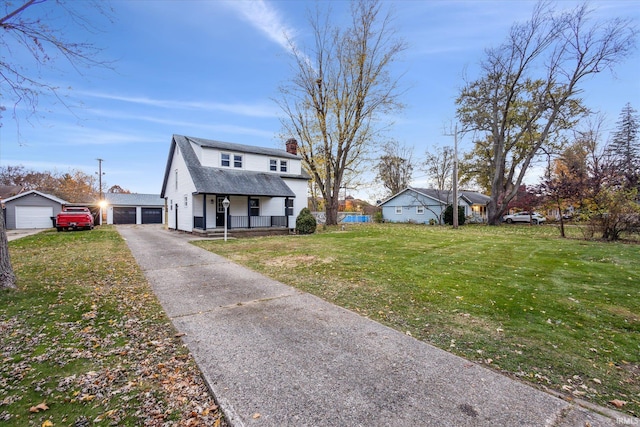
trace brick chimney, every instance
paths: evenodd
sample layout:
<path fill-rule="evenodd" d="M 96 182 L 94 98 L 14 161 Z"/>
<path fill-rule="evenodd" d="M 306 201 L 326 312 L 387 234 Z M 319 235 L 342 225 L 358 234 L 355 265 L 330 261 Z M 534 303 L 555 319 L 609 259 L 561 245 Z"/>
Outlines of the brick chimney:
<path fill-rule="evenodd" d="M 298 144 L 296 139 L 295 138 L 291 138 L 286 141 L 286 152 L 294 155 L 297 155 L 298 148 Z"/>

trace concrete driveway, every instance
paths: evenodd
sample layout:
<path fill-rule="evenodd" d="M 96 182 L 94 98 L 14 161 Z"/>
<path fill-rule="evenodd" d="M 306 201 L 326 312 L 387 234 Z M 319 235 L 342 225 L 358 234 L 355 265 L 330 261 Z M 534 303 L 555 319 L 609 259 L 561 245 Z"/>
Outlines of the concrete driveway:
<path fill-rule="evenodd" d="M 281 283 L 275 281 L 190 244 L 191 235 L 165 230 L 158 226 L 118 226 L 118 230 L 127 243 L 168 315 L 193 355 L 214 395 L 232 426 L 553 426 L 613 426 L 618 424 L 614 413 L 604 416 L 504 376 Z"/>

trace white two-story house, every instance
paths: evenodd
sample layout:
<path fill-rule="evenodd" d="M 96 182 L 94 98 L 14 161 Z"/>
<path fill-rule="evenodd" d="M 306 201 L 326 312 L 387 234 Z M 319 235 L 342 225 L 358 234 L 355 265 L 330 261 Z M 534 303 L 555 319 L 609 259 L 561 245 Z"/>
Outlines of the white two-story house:
<path fill-rule="evenodd" d="M 301 158 L 297 154 L 297 143 L 294 138 L 287 141 L 285 150 L 251 146 L 177 135 L 173 135 L 164 176 L 161 195 L 166 201 L 166 215 L 168 227 L 176 230 L 205 233 L 209 230 L 222 230 L 225 225 L 225 199 L 229 201 L 227 209 L 227 230 L 268 228 L 295 229 L 295 220 L 300 211 L 307 206 L 307 183 L 310 176 L 302 169 Z"/>

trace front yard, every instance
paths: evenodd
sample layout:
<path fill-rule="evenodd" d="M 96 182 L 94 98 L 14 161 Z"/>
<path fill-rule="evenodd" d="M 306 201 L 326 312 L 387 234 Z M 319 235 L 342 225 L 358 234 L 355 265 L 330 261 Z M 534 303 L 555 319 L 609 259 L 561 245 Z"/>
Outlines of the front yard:
<path fill-rule="evenodd" d="M 47 231 L 11 242 L 9 248 L 20 289 L 0 291 L 0 424 L 7 426 L 156 426 L 222 426 L 226 425 L 191 356 L 172 327 L 123 240 L 112 226 L 102 226 L 92 231 L 61 233 Z"/>
<path fill-rule="evenodd" d="M 640 416 L 640 244 L 594 242 L 557 238 L 558 232 L 554 227 L 506 226 L 501 227 L 465 226 L 457 230 L 446 227 L 394 224 L 349 225 L 346 230 L 332 230 L 308 236 L 273 237 L 222 241 L 201 241 L 196 244 L 283 282 L 304 290 L 420 339 L 517 378 L 563 393 L 569 398 L 579 398 L 636 416 Z"/>

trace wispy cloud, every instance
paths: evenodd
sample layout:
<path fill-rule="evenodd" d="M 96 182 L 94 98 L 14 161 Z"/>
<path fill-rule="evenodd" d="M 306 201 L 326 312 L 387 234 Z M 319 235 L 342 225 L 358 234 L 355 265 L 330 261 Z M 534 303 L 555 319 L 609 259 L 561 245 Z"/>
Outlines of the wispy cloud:
<path fill-rule="evenodd" d="M 253 26 L 265 34 L 271 40 L 278 44 L 287 51 L 292 50 L 289 42 L 294 34 L 294 30 L 286 25 L 282 17 L 276 8 L 264 0 L 244 1 L 233 0 L 223 3 L 228 7 L 238 12 L 242 18 L 249 22 Z"/>
<path fill-rule="evenodd" d="M 197 101 L 186 101 L 157 99 L 146 97 L 139 97 L 91 91 L 80 91 L 81 95 L 107 100 L 119 101 L 127 103 L 166 109 L 177 109 L 199 111 L 220 111 L 244 116 L 255 117 L 266 117 L 268 118 L 277 117 L 277 109 L 273 104 L 264 102 L 252 104 L 240 103 L 217 103 Z"/>

